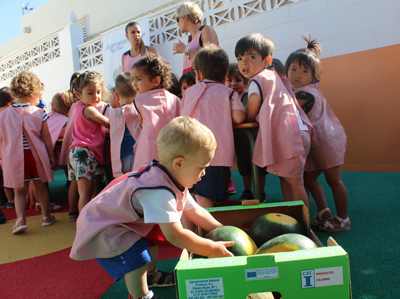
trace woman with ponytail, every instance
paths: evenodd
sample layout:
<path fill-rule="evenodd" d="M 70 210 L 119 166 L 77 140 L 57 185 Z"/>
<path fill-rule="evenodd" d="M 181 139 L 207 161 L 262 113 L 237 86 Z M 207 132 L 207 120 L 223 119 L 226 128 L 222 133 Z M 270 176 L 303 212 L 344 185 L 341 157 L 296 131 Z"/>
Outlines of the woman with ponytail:
<path fill-rule="evenodd" d="M 307 46 L 292 53 L 288 58 L 285 64 L 286 74 L 294 90 L 296 97 L 315 129 L 318 141 L 318 147 L 312 147 L 306 161 L 304 179 L 305 185 L 310 191 L 316 202 L 318 209 L 317 214 L 312 221 L 312 225 L 319 226 L 319 229 L 330 232 L 341 231 L 349 231 L 351 224 L 348 215 L 348 194 L 342 180 L 340 165 L 344 164 L 344 158 L 346 147 L 347 138 L 343 127 L 326 100 L 321 91 L 319 81 L 321 73 L 321 63 L 318 57 L 321 52 L 321 47 L 317 40 L 310 37 L 304 36 Z M 337 214 L 334 219 L 327 205 L 325 195 L 322 186 L 316 178 L 323 172 L 328 184 L 332 189 L 336 207 Z"/>
<path fill-rule="evenodd" d="M 126 37 L 129 41 L 131 45 L 131 49 L 122 55 L 122 66 L 123 72 L 130 72 L 134 63 L 138 60 L 145 56 L 147 52 L 150 52 L 156 54 L 156 49 L 152 46 L 145 46 L 144 42 L 142 38 L 142 32 L 139 23 L 135 22 L 130 22 L 125 26 Z"/>

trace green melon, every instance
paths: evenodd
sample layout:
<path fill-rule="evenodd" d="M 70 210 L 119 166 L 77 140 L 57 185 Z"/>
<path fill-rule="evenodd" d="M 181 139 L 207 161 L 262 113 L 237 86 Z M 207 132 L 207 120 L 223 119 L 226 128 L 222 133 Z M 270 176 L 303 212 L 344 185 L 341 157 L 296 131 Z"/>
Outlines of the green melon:
<path fill-rule="evenodd" d="M 269 213 L 261 216 L 256 219 L 251 226 L 248 234 L 253 240 L 256 244 L 258 248 L 259 247 L 266 242 L 277 236 L 284 234 L 291 233 L 304 234 L 304 230 L 300 223 L 294 218 L 290 216 L 284 214 L 278 213 Z"/>
<path fill-rule="evenodd" d="M 234 241 L 234 245 L 227 248 L 234 256 L 244 256 L 253 255 L 257 249 L 257 247 L 253 240 L 248 236 L 246 232 L 236 227 L 232 226 L 223 226 L 215 229 L 208 233 L 205 237 L 214 241 Z"/>
<path fill-rule="evenodd" d="M 255 254 L 261 254 L 279 252 L 286 252 L 300 250 L 317 248 L 317 246 L 312 240 L 305 236 L 300 234 L 292 233 L 284 234 L 276 237 L 263 244 L 261 247 L 259 247 Z"/>

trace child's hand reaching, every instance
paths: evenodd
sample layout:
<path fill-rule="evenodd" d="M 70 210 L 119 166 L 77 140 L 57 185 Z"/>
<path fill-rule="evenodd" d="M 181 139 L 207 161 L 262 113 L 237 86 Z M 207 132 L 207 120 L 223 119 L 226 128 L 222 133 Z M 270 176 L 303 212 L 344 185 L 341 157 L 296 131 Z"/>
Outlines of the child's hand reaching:
<path fill-rule="evenodd" d="M 55 163 L 55 159 L 52 155 L 50 158 L 49 156 L 51 169 L 53 169 L 55 167 L 56 161 Z"/>
<path fill-rule="evenodd" d="M 215 242 L 215 246 L 214 246 L 212 254 L 208 256 L 208 258 L 227 257 L 232 257 L 234 256 L 231 252 L 227 250 L 227 247 L 231 247 L 234 243 L 234 241 L 222 241 L 218 242 Z"/>

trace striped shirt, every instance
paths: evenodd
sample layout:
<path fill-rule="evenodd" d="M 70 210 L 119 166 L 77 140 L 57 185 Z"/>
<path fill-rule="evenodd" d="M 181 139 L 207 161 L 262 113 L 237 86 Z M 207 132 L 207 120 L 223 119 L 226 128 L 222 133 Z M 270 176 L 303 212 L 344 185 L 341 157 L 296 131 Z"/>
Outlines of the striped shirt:
<path fill-rule="evenodd" d="M 23 132 L 23 150 L 30 150 L 30 148 L 27 140 Z M 25 107 L 32 104 L 14 104 L 11 106 L 15 108 L 20 107 Z M 45 112 L 44 111 L 43 118 L 43 122 L 47 120 L 49 117 L 47 113 Z"/>

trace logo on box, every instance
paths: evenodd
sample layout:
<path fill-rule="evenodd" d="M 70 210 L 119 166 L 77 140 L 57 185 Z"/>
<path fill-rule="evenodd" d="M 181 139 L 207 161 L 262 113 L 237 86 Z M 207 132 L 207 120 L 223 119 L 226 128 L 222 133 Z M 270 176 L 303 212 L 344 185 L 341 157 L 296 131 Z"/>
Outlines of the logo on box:
<path fill-rule="evenodd" d="M 339 285 L 343 284 L 343 267 L 342 266 L 338 267 L 324 268 L 319 269 L 309 270 L 302 270 L 301 273 L 302 284 L 302 288 L 306 288 L 321 287 L 328 286 Z"/>

